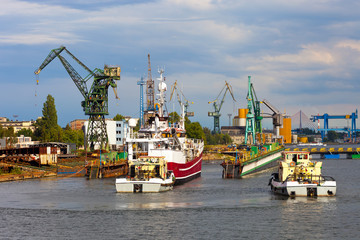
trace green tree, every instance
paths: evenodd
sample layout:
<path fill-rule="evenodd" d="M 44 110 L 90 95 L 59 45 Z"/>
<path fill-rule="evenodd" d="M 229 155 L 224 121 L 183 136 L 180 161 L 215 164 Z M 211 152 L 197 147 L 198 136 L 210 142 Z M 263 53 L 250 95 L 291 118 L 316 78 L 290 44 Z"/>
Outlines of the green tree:
<path fill-rule="evenodd" d="M 24 129 L 26 128 L 19 130 L 16 134 L 18 137 L 22 135 L 28 137 L 33 137 L 34 134 L 33 133 L 30 129 Z"/>
<path fill-rule="evenodd" d="M 71 129 L 71 128 L 68 123 L 67 125 L 63 131 L 63 141 L 67 143 L 75 143 L 77 147 L 82 146 L 83 146 L 84 142 L 84 134 L 82 130 L 75 130 Z"/>
<path fill-rule="evenodd" d="M 122 115 L 118 114 L 112 119 L 115 121 L 121 121 L 125 119 L 126 118 Z"/>
<path fill-rule="evenodd" d="M 205 139 L 205 135 L 203 129 L 200 124 L 199 122 L 192 122 L 194 123 L 186 124 L 185 125 L 187 135 L 189 138 L 200 139 Z"/>
<path fill-rule="evenodd" d="M 43 111 L 42 109 L 43 116 L 42 118 L 37 120 L 35 124 L 36 128 L 34 135 L 36 140 L 39 140 L 45 142 L 58 141 L 62 141 L 62 137 L 63 135 L 61 127 L 57 124 L 57 110 L 56 112 L 55 102 L 54 98 L 50 95 L 48 95 L 46 101 L 43 106 Z"/>
<path fill-rule="evenodd" d="M 16 135 L 13 127 L 3 128 L 0 124 L 0 138 L 7 138 L 6 140 L 6 144 L 8 147 L 12 146 L 16 143 L 17 143 Z"/>
<path fill-rule="evenodd" d="M 180 121 L 180 117 L 177 112 L 173 112 L 169 114 L 169 119 L 168 119 L 171 124 L 172 122 L 172 124 Z"/>
<path fill-rule="evenodd" d="M 334 131 L 328 131 L 327 136 L 327 140 L 330 142 L 335 142 L 335 140 L 339 138 L 338 135 L 338 133 Z"/>
<path fill-rule="evenodd" d="M 5 130 L 2 126 L 1 124 L 0 127 L 0 138 L 6 137 L 5 136 Z"/>

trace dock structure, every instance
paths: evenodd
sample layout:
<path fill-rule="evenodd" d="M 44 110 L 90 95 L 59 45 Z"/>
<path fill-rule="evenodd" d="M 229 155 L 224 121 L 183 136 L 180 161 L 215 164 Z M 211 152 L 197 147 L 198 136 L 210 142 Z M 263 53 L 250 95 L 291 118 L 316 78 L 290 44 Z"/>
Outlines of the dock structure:
<path fill-rule="evenodd" d="M 38 163 L 39 166 L 44 165 L 52 165 L 57 163 L 57 158 L 59 154 L 67 148 L 67 144 L 52 142 L 42 143 L 36 144 L 26 148 L 12 148 L 0 149 L 0 161 L 11 162 L 29 162 L 33 161 Z"/>
<path fill-rule="evenodd" d="M 334 147 L 330 146 L 316 147 L 301 147 L 295 146 L 297 147 L 288 147 L 284 150 L 289 151 L 289 150 L 294 151 L 306 151 L 310 152 L 311 155 L 320 155 L 321 160 L 322 159 L 337 159 L 341 158 L 352 159 L 360 159 L 360 147 Z"/>

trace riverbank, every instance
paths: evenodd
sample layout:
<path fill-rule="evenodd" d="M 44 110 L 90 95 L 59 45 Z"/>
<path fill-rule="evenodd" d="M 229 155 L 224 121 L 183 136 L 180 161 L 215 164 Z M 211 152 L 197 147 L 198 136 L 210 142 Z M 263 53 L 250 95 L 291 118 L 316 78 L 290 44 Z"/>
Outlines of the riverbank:
<path fill-rule="evenodd" d="M 36 167 L 24 166 L 17 164 L 1 163 L 0 166 L 1 173 L 0 176 L 0 182 L 15 181 L 21 180 L 32 179 L 57 176 L 56 169 L 57 168 L 50 167 L 46 170 L 41 169 Z"/>

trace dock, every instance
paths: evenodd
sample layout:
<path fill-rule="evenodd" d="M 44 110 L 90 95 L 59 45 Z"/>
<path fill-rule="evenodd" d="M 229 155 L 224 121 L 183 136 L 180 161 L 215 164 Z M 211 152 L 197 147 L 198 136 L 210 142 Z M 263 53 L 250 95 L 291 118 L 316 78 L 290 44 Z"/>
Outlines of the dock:
<path fill-rule="evenodd" d="M 342 158 L 351 159 L 360 159 L 360 147 L 334 147 L 330 146 L 312 147 L 297 147 L 299 146 L 290 147 L 286 146 L 285 151 L 306 151 L 310 152 L 311 155 L 320 155 L 321 160 L 322 159 L 338 159 Z"/>

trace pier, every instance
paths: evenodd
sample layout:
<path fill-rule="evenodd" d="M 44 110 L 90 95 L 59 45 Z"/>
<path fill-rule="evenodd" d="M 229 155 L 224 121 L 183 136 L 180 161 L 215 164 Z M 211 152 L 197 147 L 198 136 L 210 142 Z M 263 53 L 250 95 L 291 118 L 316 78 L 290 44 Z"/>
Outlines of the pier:
<path fill-rule="evenodd" d="M 321 160 L 322 159 L 337 159 L 341 158 L 352 159 L 360 159 L 360 147 L 339 147 L 327 146 L 315 147 L 311 146 L 307 147 L 291 146 L 292 147 L 286 146 L 284 151 L 306 151 L 310 152 L 311 155 L 320 155 Z"/>

